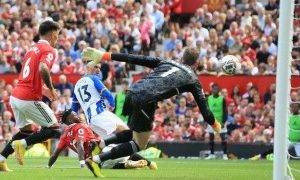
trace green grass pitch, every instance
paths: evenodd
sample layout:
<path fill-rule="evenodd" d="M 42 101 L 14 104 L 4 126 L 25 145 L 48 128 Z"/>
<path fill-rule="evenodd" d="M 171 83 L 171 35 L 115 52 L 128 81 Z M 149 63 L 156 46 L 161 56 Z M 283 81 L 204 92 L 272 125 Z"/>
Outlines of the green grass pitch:
<path fill-rule="evenodd" d="M 238 160 L 231 160 L 227 161 L 217 160 L 210 161 L 206 160 L 190 160 L 168 159 L 157 159 L 156 161 L 159 167 L 158 171 L 152 171 L 147 168 L 136 170 L 101 170 L 105 177 L 104 179 L 154 179 L 158 180 L 162 179 L 164 180 L 171 179 L 190 180 L 194 179 L 213 180 L 265 180 L 272 179 L 272 161 L 266 161 L 262 160 L 258 161 Z M 53 168 L 49 169 L 45 168 L 48 159 L 42 158 L 33 158 L 25 159 L 25 165 L 20 167 L 12 157 L 8 161 L 9 167 L 15 171 L 7 173 L 0 172 L 0 180 L 10 179 L 15 180 L 21 180 L 50 179 L 57 180 L 68 179 L 72 180 L 83 179 L 95 179 L 92 174 L 88 169 L 80 169 L 78 160 L 74 158 L 70 158 L 60 157 Z M 289 161 L 291 167 L 300 170 L 300 161 Z M 295 179 L 300 179 L 300 172 L 294 172 Z"/>

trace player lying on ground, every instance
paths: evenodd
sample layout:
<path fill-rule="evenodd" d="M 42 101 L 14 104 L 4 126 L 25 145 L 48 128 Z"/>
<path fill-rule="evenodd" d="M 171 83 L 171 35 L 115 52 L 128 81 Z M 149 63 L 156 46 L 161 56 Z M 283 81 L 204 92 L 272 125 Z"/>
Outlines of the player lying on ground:
<path fill-rule="evenodd" d="M 93 48 L 85 48 L 82 53 L 82 58 L 89 61 L 88 66 L 92 67 L 104 60 L 114 60 L 148 67 L 154 69 L 149 74 L 129 87 L 126 97 L 123 110 L 123 114 L 128 116 L 128 124 L 130 129 L 133 130 L 133 141 L 121 144 L 113 148 L 109 152 L 102 153 L 98 156 L 93 156 L 93 161 L 100 163 L 109 159 L 115 159 L 121 157 L 130 155 L 146 147 L 152 128 L 152 124 L 154 117 L 154 113 L 157 106 L 157 102 L 166 99 L 184 92 L 191 92 L 193 95 L 202 115 L 207 123 L 212 126 L 216 132 L 220 132 L 222 126 L 215 119 L 207 104 L 203 90 L 197 76 L 192 69 L 197 69 L 197 60 L 199 56 L 199 51 L 194 48 L 186 48 L 183 54 L 182 64 L 178 62 L 170 60 L 162 60 L 158 58 L 128 54 L 118 53 L 113 53 L 101 52 Z"/>
<path fill-rule="evenodd" d="M 90 141 L 96 141 L 96 142 L 100 140 L 93 132 L 84 121 L 83 121 L 76 115 L 72 113 L 72 110 L 67 110 L 62 116 L 62 123 L 66 124 L 68 126 L 65 130 L 64 134 L 61 136 L 58 144 L 57 147 L 52 155 L 49 160 L 48 165 L 49 168 L 54 164 L 58 157 L 61 151 L 68 147 L 78 153 L 79 162 L 81 167 L 82 167 L 86 164 L 89 169 L 93 172 L 94 176 L 99 177 L 97 176 L 102 176 L 98 165 L 89 160 L 85 161 L 90 155 L 89 150 L 89 145 Z"/>
<path fill-rule="evenodd" d="M 63 114 L 62 118 L 62 122 L 68 126 L 64 133 L 61 137 L 58 145 L 54 152 L 50 158 L 48 163 L 48 167 L 52 167 L 61 151 L 68 147 L 78 153 L 80 165 L 82 168 L 85 163 L 95 176 L 101 176 L 100 170 L 98 165 L 89 160 L 85 161 L 91 154 L 91 144 L 98 146 L 100 140 L 80 117 L 70 110 L 68 110 Z M 147 166 L 151 169 L 155 168 L 156 164 L 138 155 L 135 155 L 129 158 L 124 158 L 113 162 L 114 164 L 111 162 L 104 163 L 105 166 L 111 165 L 111 167 L 116 169 L 127 168 L 139 168 Z"/>
<path fill-rule="evenodd" d="M 59 135 L 59 125 L 55 116 L 51 108 L 42 101 L 42 95 L 46 95 L 51 100 L 56 98 L 57 94 L 53 86 L 50 74 L 50 70 L 55 61 L 56 51 L 55 49 L 60 29 L 60 25 L 53 21 L 48 20 L 41 23 L 39 27 L 39 34 L 41 39 L 36 44 L 32 45 L 25 55 L 23 60 L 22 69 L 18 78 L 18 82 L 10 97 L 10 104 L 12 108 L 16 122 L 16 126 L 21 130 L 16 134 L 15 134 L 0 154 L 0 171 L 11 171 L 7 166 L 6 161 L 7 157 L 15 151 L 15 157 L 20 165 L 23 165 L 23 157 L 28 146 L 42 142 L 48 139 Z M 33 132 L 32 126 L 33 122 L 43 127 L 39 132 Z"/>

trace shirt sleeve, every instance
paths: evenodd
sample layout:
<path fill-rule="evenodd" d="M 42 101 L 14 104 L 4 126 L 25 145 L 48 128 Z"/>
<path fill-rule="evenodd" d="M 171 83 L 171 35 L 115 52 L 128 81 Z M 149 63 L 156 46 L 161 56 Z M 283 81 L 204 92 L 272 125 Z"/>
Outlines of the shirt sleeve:
<path fill-rule="evenodd" d="M 45 63 L 48 67 L 50 69 L 51 69 L 55 56 L 53 52 L 49 51 L 44 51 L 46 52 L 42 52 L 41 56 L 40 61 L 41 62 Z"/>
<path fill-rule="evenodd" d="M 76 112 L 77 113 L 79 111 L 80 105 L 74 92 L 72 99 L 72 106 L 71 107 L 72 111 Z"/>
<path fill-rule="evenodd" d="M 97 76 L 90 76 L 94 83 L 95 87 L 97 90 L 101 95 L 102 96 L 106 99 L 107 99 L 111 107 L 115 107 L 115 103 L 113 95 L 111 93 L 104 85 L 99 79 Z"/>
<path fill-rule="evenodd" d="M 129 63 L 143 66 L 151 68 L 153 68 L 157 67 L 161 60 L 158 58 L 151 57 L 149 56 L 136 55 L 130 54 L 118 53 L 114 53 L 111 55 L 111 59 L 117 61 L 125 62 Z"/>

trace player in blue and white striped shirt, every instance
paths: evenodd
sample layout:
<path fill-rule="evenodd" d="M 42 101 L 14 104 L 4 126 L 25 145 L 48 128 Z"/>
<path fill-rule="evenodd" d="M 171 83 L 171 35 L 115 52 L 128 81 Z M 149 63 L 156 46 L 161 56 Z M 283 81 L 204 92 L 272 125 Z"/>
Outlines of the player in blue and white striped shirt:
<path fill-rule="evenodd" d="M 106 88 L 97 75 L 100 73 L 100 65 L 97 65 L 93 67 L 88 67 L 87 72 L 88 73 L 78 80 L 74 88 L 73 102 L 72 107 L 72 111 L 77 112 L 81 106 L 84 112 L 87 122 L 93 131 L 101 137 L 104 138 L 113 133 L 128 129 L 127 125 L 118 117 L 107 109 L 113 110 L 115 106 L 114 98 L 110 91 Z M 108 100 L 109 108 L 106 107 L 105 100 Z"/>

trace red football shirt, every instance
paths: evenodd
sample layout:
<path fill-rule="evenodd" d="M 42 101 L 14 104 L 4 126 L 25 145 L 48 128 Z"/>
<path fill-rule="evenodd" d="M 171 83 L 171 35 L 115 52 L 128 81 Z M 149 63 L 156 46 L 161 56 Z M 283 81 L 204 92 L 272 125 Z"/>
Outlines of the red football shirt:
<path fill-rule="evenodd" d="M 12 95 L 17 98 L 19 99 L 32 101 L 33 100 L 41 100 L 42 98 L 42 90 L 43 82 L 39 72 L 39 66 L 40 62 L 42 62 L 46 64 L 50 70 L 56 58 L 56 50 L 52 47 L 50 45 L 47 41 L 41 39 L 38 43 L 34 44 L 26 54 L 23 60 L 22 69 L 19 76 L 18 80 L 19 80 L 17 85 L 15 89 L 13 90 Z"/>
<path fill-rule="evenodd" d="M 77 152 L 77 147 L 76 149 L 77 142 L 82 141 L 83 141 L 83 143 L 85 154 L 85 158 L 89 157 L 88 156 L 89 148 L 89 143 L 91 140 L 98 141 L 99 141 L 98 137 L 94 134 L 92 130 L 89 128 L 87 124 L 83 123 L 76 123 L 69 125 L 65 130 L 64 134 L 61 136 L 59 142 L 57 146 L 57 149 L 63 149 L 67 147 L 68 147 L 76 152 Z"/>

